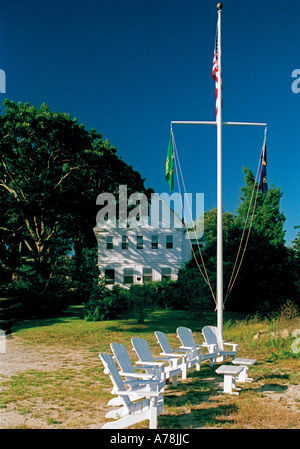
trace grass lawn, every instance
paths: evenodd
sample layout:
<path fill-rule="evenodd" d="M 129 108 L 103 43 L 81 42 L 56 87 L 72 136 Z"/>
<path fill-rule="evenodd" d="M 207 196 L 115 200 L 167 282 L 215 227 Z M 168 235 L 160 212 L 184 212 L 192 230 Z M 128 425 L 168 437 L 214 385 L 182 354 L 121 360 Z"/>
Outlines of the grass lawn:
<path fill-rule="evenodd" d="M 155 311 L 150 314 L 144 324 L 137 324 L 134 319 L 99 322 L 87 322 L 74 313 L 55 319 L 26 321 L 13 328 L 13 338 L 7 341 L 7 354 L 0 354 L 0 362 L 4 369 L 0 371 L 1 388 L 0 393 L 0 428 L 99 428 L 107 421 L 105 415 L 109 410 L 107 403 L 111 397 L 111 380 L 103 372 L 103 367 L 99 357 L 100 352 L 110 352 L 110 342 L 120 342 L 126 346 L 133 362 L 137 359 L 131 347 L 131 338 L 136 335 L 147 340 L 154 355 L 159 355 L 160 350 L 153 331 L 160 330 L 166 333 L 173 348 L 179 347 L 179 341 L 176 335 L 176 327 L 181 326 L 191 327 L 197 342 L 203 342 L 201 330 L 204 325 L 216 324 L 216 312 L 204 312 L 200 321 L 194 321 L 186 311 Z M 250 368 L 250 374 L 255 380 L 251 383 L 241 384 L 242 389 L 239 396 L 217 393 L 222 387 L 223 377 L 215 373 L 215 368 L 206 363 L 202 364 L 200 372 L 194 371 L 183 383 L 180 378 L 176 389 L 169 383 L 165 393 L 165 411 L 158 419 L 158 428 L 163 429 L 216 428 L 235 429 L 283 429 L 300 428 L 299 355 L 291 350 L 294 340 L 289 334 L 300 327 L 299 318 L 281 315 L 274 321 L 252 319 L 248 320 L 237 314 L 225 312 L 224 340 L 240 343 L 238 357 L 257 358 L 257 364 Z M 133 426 L 136 428 L 148 428 L 148 421 Z"/>

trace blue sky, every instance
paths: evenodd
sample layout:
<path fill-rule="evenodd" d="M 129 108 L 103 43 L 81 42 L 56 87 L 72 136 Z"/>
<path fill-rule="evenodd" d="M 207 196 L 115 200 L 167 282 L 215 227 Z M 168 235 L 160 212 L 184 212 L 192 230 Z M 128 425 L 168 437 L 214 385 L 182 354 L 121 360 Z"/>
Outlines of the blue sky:
<path fill-rule="evenodd" d="M 2 0 L 0 19 L 0 68 L 6 72 L 6 94 L 1 93 L 1 102 L 5 98 L 29 103 L 38 107 L 44 102 L 54 111 L 68 112 L 88 129 L 94 127 L 117 148 L 119 155 L 142 174 L 148 186 L 160 193 L 169 191 L 164 176 L 171 120 L 215 120 L 215 88 L 211 73 L 217 19 L 216 0 L 208 0 Z M 300 95 L 292 92 L 292 72 L 300 67 L 299 49 L 300 17 L 295 2 L 291 0 L 252 0 L 248 2 L 224 0 L 222 16 L 223 121 L 267 122 L 268 183 L 280 186 L 283 192 L 281 208 L 286 217 L 286 239 L 289 244 L 296 235 L 295 225 L 300 225 L 299 191 Z M 205 194 L 205 211 L 216 206 L 217 192 L 216 127 L 174 125 L 174 132 L 187 192 Z M 223 127 L 223 204 L 225 210 L 234 213 L 239 204 L 240 187 L 244 184 L 243 165 L 256 171 L 263 140 L 263 128 Z"/>

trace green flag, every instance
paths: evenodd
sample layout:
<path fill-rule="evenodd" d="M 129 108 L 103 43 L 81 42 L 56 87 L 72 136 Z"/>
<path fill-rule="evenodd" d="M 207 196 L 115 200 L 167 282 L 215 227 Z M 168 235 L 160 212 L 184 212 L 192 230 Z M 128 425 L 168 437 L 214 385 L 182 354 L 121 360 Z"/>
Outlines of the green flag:
<path fill-rule="evenodd" d="M 172 139 L 172 134 L 170 134 L 170 138 L 169 143 L 167 156 L 166 163 L 166 173 L 165 177 L 167 182 L 168 182 L 170 189 L 170 191 L 174 190 L 174 155 Z"/>

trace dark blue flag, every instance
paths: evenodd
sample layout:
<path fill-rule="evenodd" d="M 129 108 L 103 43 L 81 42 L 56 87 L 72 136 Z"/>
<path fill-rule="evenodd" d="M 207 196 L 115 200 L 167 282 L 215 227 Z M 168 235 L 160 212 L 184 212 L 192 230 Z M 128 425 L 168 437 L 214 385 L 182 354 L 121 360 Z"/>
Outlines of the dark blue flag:
<path fill-rule="evenodd" d="M 263 193 L 267 193 L 268 189 L 267 182 L 267 177 L 266 170 L 267 164 L 266 145 L 266 134 L 264 137 L 264 141 L 261 156 L 260 176 L 259 181 L 259 188 L 262 192 Z"/>

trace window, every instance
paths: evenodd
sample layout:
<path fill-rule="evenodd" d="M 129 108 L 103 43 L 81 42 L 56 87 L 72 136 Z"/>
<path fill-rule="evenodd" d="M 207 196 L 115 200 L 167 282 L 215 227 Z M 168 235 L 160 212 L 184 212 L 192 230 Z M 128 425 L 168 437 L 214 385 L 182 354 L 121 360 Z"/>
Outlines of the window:
<path fill-rule="evenodd" d="M 170 235 L 166 237 L 166 248 L 168 249 L 172 249 L 173 247 L 173 237 L 174 236 Z"/>
<path fill-rule="evenodd" d="M 133 284 L 133 278 L 134 272 L 133 268 L 124 268 L 124 272 L 123 283 L 126 284 Z"/>
<path fill-rule="evenodd" d="M 115 283 L 115 270 L 113 269 L 105 269 L 105 284 L 111 285 Z"/>
<path fill-rule="evenodd" d="M 151 282 L 152 280 L 152 269 L 150 268 L 143 268 L 143 283 Z"/>
<path fill-rule="evenodd" d="M 107 236 L 106 241 L 106 245 L 107 249 L 113 249 L 113 237 L 111 236 Z"/>
<path fill-rule="evenodd" d="M 122 236 L 122 241 L 121 248 L 124 249 L 128 249 L 128 237 L 126 236 Z"/>
<path fill-rule="evenodd" d="M 143 249 L 143 236 L 137 236 L 137 244 L 136 248 L 139 249 Z"/>
<path fill-rule="evenodd" d="M 161 275 L 162 275 L 162 279 L 171 280 L 171 268 L 170 268 L 164 267 L 166 268 L 162 268 Z"/>
<path fill-rule="evenodd" d="M 152 241 L 151 248 L 154 249 L 158 249 L 158 237 L 159 236 L 156 235 L 152 236 Z"/>

